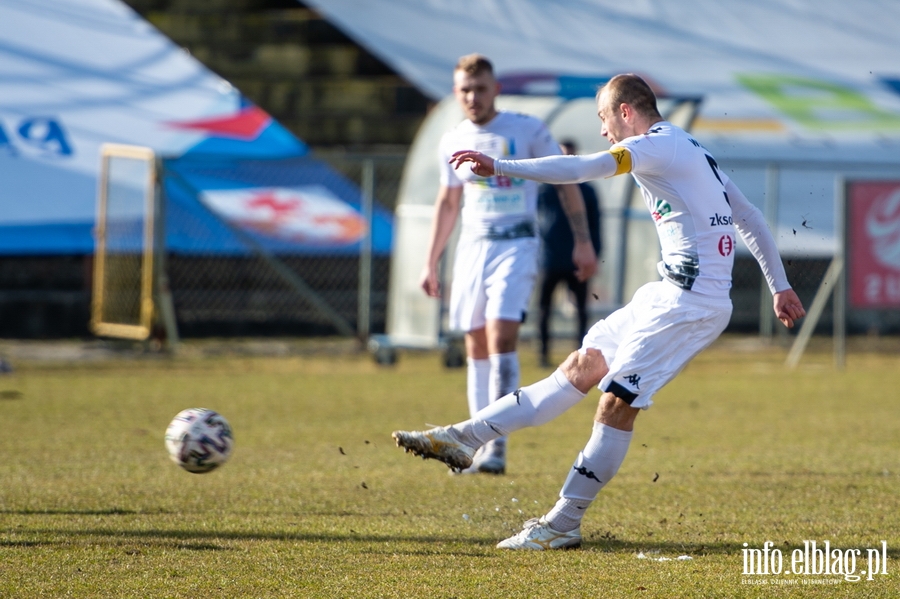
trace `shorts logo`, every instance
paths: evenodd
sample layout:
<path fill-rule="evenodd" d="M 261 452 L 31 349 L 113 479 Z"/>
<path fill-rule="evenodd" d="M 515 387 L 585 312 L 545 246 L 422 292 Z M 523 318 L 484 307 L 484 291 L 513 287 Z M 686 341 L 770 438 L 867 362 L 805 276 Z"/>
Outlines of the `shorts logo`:
<path fill-rule="evenodd" d="M 640 389 L 639 384 L 640 378 L 640 374 L 633 374 L 626 377 L 625 376 L 625 380 L 636 389 Z"/>
<path fill-rule="evenodd" d="M 651 211 L 651 215 L 654 221 L 658 221 L 667 215 L 672 211 L 670 204 L 664 200 L 657 200 L 654 207 Z"/>
<path fill-rule="evenodd" d="M 731 236 L 726 235 L 721 237 L 718 243 L 718 250 L 721 255 L 726 257 L 732 254 L 734 247 L 734 241 Z"/>

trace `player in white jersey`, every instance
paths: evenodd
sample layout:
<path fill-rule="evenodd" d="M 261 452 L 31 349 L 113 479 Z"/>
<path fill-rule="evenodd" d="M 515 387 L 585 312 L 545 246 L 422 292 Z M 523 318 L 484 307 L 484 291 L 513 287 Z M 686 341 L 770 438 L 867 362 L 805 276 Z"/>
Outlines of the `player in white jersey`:
<path fill-rule="evenodd" d="M 490 61 L 479 55 L 462 56 L 454 71 L 454 92 L 467 118 L 442 138 L 439 151 L 442 166 L 441 180 L 426 263 L 420 282 L 424 290 L 431 297 L 440 297 L 438 265 L 460 211 L 462 227 L 454 264 L 450 301 L 449 328 L 464 331 L 468 361 L 468 402 L 471 415 L 519 387 L 519 364 L 516 349 L 519 327 L 524 318 L 536 275 L 539 241 L 536 236 L 537 182 L 521 178 L 497 176 L 481 177 L 467 169 L 460 171 L 448 164 L 454 152 L 472 147 L 493 158 L 530 158 L 560 153 L 559 147 L 542 121 L 531 116 L 496 110 L 494 102 L 499 90 Z M 573 257 L 581 281 L 591 277 L 597 260 L 592 250 L 581 193 L 574 184 L 560 187 L 577 243 Z M 505 473 L 505 436 L 483 446 L 469 472 Z"/>
<path fill-rule="evenodd" d="M 424 432 L 394 432 L 398 445 L 423 456 L 438 458 L 453 468 L 466 467 L 475 448 L 494 436 L 547 422 L 579 402 L 594 385 L 602 391 L 592 435 L 570 471 L 556 505 L 545 516 L 528 521 L 521 532 L 497 545 L 501 548 L 538 550 L 573 547 L 581 544 L 580 521 L 586 509 L 618 470 L 628 449 L 637 413 L 650 407 L 653 394 L 676 376 L 687 363 L 719 336 L 729 322 L 732 307 L 729 295 L 736 232 L 741 235 L 760 265 L 774 297 L 773 306 L 777 317 L 789 328 L 806 312 L 788 283 L 775 243 L 762 215 L 718 167 L 714 159 L 687 133 L 662 119 L 652 90 L 635 74 L 615 76 L 598 93 L 598 114 L 603 123 L 601 133 L 613 144 L 609 151 L 586 156 L 562 156 L 516 161 L 495 160 L 474 150 L 456 153 L 453 164 L 471 163 L 474 173 L 527 178 L 550 182 L 573 182 L 630 173 L 640 185 L 643 197 L 655 221 L 663 254 L 659 267 L 662 280 L 641 286 L 630 303 L 594 325 L 585 336 L 581 350 L 572 353 L 552 376 L 500 399 L 465 422 Z"/>

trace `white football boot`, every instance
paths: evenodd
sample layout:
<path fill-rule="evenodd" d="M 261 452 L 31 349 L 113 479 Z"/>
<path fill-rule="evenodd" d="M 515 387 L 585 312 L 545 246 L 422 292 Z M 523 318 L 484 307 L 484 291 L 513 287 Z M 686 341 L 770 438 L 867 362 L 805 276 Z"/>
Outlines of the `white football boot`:
<path fill-rule="evenodd" d="M 498 438 L 485 444 L 482 448 L 483 451 L 481 456 L 476 456 L 473 466 L 476 467 L 478 472 L 499 475 L 505 474 L 506 456 L 506 438 Z"/>
<path fill-rule="evenodd" d="M 449 427 L 439 427 L 424 431 L 394 431 L 392 434 L 397 446 L 426 459 L 431 458 L 439 460 L 455 471 L 461 471 L 470 468 L 476 449 L 462 443 L 456 439 Z"/>
<path fill-rule="evenodd" d="M 496 548 L 518 550 L 540 550 L 563 549 L 574 549 L 580 547 L 582 540 L 580 532 L 580 527 L 568 532 L 561 532 L 554 530 L 542 517 L 529 520 L 525 523 L 523 530 L 511 537 L 499 543 Z"/>

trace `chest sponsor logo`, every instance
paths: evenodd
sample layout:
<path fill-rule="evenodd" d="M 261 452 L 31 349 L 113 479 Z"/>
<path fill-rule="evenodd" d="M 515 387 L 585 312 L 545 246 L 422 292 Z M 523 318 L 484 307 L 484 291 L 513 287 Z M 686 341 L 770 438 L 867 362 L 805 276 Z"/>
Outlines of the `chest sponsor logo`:
<path fill-rule="evenodd" d="M 718 251 L 721 255 L 726 257 L 732 254 L 734 250 L 734 239 L 728 235 L 724 235 L 719 239 L 718 244 Z"/>
<path fill-rule="evenodd" d="M 656 200 L 653 208 L 651 211 L 651 215 L 654 221 L 658 222 L 672 211 L 670 204 L 664 200 Z"/>
<path fill-rule="evenodd" d="M 525 179 L 506 177 L 508 176 L 491 176 L 493 177 L 481 178 L 465 182 L 474 189 L 501 189 L 520 188 L 524 187 L 526 183 Z"/>
<path fill-rule="evenodd" d="M 513 137 L 508 138 L 492 135 L 480 135 L 475 140 L 473 145 L 476 150 L 481 152 L 494 158 L 498 158 L 512 156 L 516 155 L 516 139 Z"/>
<path fill-rule="evenodd" d="M 709 216 L 710 225 L 711 227 L 733 225 L 733 219 L 731 215 L 720 215 L 717 213 L 712 216 Z"/>

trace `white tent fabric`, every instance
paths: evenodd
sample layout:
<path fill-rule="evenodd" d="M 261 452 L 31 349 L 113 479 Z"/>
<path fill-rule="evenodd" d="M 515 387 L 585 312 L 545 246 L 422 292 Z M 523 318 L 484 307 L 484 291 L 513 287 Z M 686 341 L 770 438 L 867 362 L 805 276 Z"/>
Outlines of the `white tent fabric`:
<path fill-rule="evenodd" d="M 451 93 L 452 70 L 459 57 L 476 51 L 489 57 L 507 92 L 574 98 L 566 89 L 567 80 L 603 81 L 620 72 L 636 72 L 647 79 L 661 97 L 698 98 L 700 110 L 690 129 L 769 219 L 783 256 L 824 259 L 834 254 L 840 237 L 840 216 L 836 214 L 835 192 L 842 177 L 896 177 L 900 171 L 900 50 L 895 25 L 900 22 L 900 3 L 893 0 L 756 0 L 636 0 L 625 2 L 610 0 L 303 0 L 437 101 Z M 433 191 L 420 175 L 436 157 L 433 147 L 451 107 L 445 101 L 430 115 L 411 150 L 397 217 L 429 221 L 425 204 L 433 202 Z M 600 150 L 589 139 L 599 135 L 599 123 L 589 110 L 567 125 L 567 136 L 580 129 L 583 152 Z M 416 298 L 411 274 L 403 285 L 392 279 L 392 300 L 401 292 Z M 407 230 L 398 226 L 397 244 L 427 235 L 427 229 Z M 563 129 L 564 112 L 547 113 L 551 129 Z M 416 320 L 410 328 L 429 330 L 433 314 Z M 401 309 L 413 315 L 420 306 L 410 299 Z M 614 213 L 628 204 L 604 205 Z M 636 257 L 628 248 L 630 273 Z"/>
<path fill-rule="evenodd" d="M 561 94 L 565 76 L 604 79 L 621 72 L 636 72 L 650 80 L 660 95 L 700 98 L 699 114 L 692 127 L 693 134 L 723 163 L 735 168 L 736 181 L 761 208 L 774 188 L 782 200 L 774 217 L 782 251 L 823 255 L 833 251 L 835 241 L 834 194 L 835 176 L 895 172 L 900 164 L 900 51 L 895 24 L 900 22 L 900 1 L 862 0 L 850 3 L 839 0 L 691 0 L 637 0 L 625 3 L 610 0 L 383 0 L 304 0 L 436 100 L 451 93 L 452 69 L 459 56 L 477 51 L 490 57 L 500 79 L 532 81 L 519 87 L 527 93 Z M 597 121 L 584 123 L 585 129 L 598 127 Z M 780 169 L 772 182 L 771 168 Z"/>
<path fill-rule="evenodd" d="M 890 0 L 860 0 L 852 3 L 841 0 L 762 0 L 750 3 L 742 0 L 637 0 L 625 3 L 607 0 L 402 0 L 305 0 L 436 100 L 451 92 L 451 70 L 459 56 L 477 51 L 491 58 L 500 77 L 526 73 L 549 73 L 559 75 L 608 76 L 621 72 L 636 72 L 649 78 L 663 94 L 703 97 L 697 130 L 711 135 L 741 136 L 759 141 L 791 139 L 827 143 L 883 142 L 900 153 L 900 52 L 895 25 L 900 22 L 900 3 Z"/>

